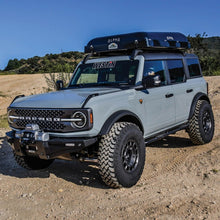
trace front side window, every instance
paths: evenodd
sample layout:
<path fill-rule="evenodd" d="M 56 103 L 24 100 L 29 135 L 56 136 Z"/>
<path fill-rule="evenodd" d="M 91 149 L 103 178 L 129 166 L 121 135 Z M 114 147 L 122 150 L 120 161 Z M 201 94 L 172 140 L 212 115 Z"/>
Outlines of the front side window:
<path fill-rule="evenodd" d="M 166 85 L 166 80 L 165 73 L 164 62 L 161 60 L 147 60 L 146 62 L 145 60 L 144 72 L 143 76 L 147 76 L 150 75 L 154 76 L 158 75 L 160 76 L 161 84 L 162 85 Z"/>
<path fill-rule="evenodd" d="M 187 59 L 187 63 L 189 71 L 190 78 L 191 77 L 201 76 L 201 72 L 200 71 L 198 59 Z"/>
<path fill-rule="evenodd" d="M 170 77 L 170 79 L 172 84 L 184 82 L 185 78 L 185 76 L 183 64 L 182 60 L 167 60 L 167 64 Z"/>
<path fill-rule="evenodd" d="M 109 61 L 93 63 L 85 64 L 80 65 L 77 70 L 69 85 L 70 87 L 79 85 L 82 86 L 88 86 L 109 85 L 117 85 L 121 84 L 128 85 L 134 85 L 138 68 L 139 61 L 138 60 L 130 61 L 132 60 L 127 60 L 125 61 Z"/>

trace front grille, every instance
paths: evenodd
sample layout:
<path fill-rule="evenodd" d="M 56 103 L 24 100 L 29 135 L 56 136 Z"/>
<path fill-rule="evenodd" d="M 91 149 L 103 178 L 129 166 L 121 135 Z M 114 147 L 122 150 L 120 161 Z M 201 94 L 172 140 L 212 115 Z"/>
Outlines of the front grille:
<path fill-rule="evenodd" d="M 27 124 L 38 124 L 41 130 L 49 131 L 52 130 L 61 130 L 65 129 L 66 125 L 63 122 L 59 121 L 60 117 L 61 119 L 65 114 L 66 113 L 62 110 L 50 109 L 15 109 L 14 111 L 17 116 L 22 117 L 22 119 L 17 119 L 15 123 L 16 125 L 16 127 L 24 129 L 25 128 Z M 54 121 L 54 119 L 58 119 L 59 120 L 58 121 Z"/>
<path fill-rule="evenodd" d="M 45 121 L 31 120 L 18 120 L 16 123 L 17 126 L 21 128 L 25 128 L 27 124 L 38 124 L 39 128 L 43 130 L 49 131 L 50 130 L 57 130 L 61 129 L 61 130 L 65 128 L 65 125 L 60 122 L 49 122 Z"/>
<path fill-rule="evenodd" d="M 52 117 L 50 118 L 62 117 L 64 115 L 64 111 L 63 110 L 49 109 L 43 109 L 45 110 L 41 109 L 15 109 L 15 113 L 19 116 L 23 116 L 36 117 Z"/>

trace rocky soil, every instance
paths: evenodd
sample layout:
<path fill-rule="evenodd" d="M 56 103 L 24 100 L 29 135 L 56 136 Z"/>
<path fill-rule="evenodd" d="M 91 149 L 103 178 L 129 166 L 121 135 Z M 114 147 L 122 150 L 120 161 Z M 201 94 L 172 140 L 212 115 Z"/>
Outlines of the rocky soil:
<path fill-rule="evenodd" d="M 120 189 L 110 189 L 103 184 L 98 173 L 97 164 L 92 162 L 66 161 L 57 160 L 47 169 L 39 171 L 28 171 L 18 166 L 14 160 L 11 149 L 7 143 L 5 137 L 6 129 L 0 129 L 0 219 L 118 219 L 209 219 L 211 220 L 220 219 L 220 85 L 220 77 L 205 77 L 209 84 L 210 96 L 214 111 L 216 126 L 215 136 L 212 142 L 208 144 L 199 146 L 193 146 L 186 133 L 182 131 L 165 139 L 154 143 L 147 147 L 145 168 L 141 179 L 136 186 L 128 189 L 124 188 Z M 38 90 L 37 84 L 27 82 L 18 86 L 25 92 L 25 88 L 33 87 Z M 18 81 L 13 84 L 18 85 Z M 2 86 L 0 90 L 3 91 Z M 40 86 L 39 82 L 36 83 Z"/>

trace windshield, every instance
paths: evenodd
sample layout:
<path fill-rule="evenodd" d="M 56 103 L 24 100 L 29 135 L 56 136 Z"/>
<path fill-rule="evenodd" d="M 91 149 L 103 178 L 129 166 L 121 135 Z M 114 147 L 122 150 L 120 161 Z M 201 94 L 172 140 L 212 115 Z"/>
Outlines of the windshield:
<path fill-rule="evenodd" d="M 118 85 L 134 85 L 136 77 L 138 66 L 139 61 L 138 60 L 130 61 L 132 60 L 128 60 L 124 61 L 110 61 L 100 62 L 85 64 L 81 64 L 78 68 L 71 81 L 69 85 L 69 87 L 93 86 Z"/>

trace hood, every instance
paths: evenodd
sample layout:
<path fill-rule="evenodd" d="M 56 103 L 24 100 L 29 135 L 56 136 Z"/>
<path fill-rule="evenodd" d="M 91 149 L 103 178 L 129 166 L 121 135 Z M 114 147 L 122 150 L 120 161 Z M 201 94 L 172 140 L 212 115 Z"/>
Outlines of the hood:
<path fill-rule="evenodd" d="M 16 99 L 10 106 L 11 107 L 16 107 L 35 108 L 81 108 L 88 96 L 94 94 L 102 95 L 119 91 L 121 90 L 117 88 L 111 88 L 103 87 L 101 88 L 90 88 L 70 89 L 62 90 L 54 92 L 47 93 L 29 96 Z"/>

